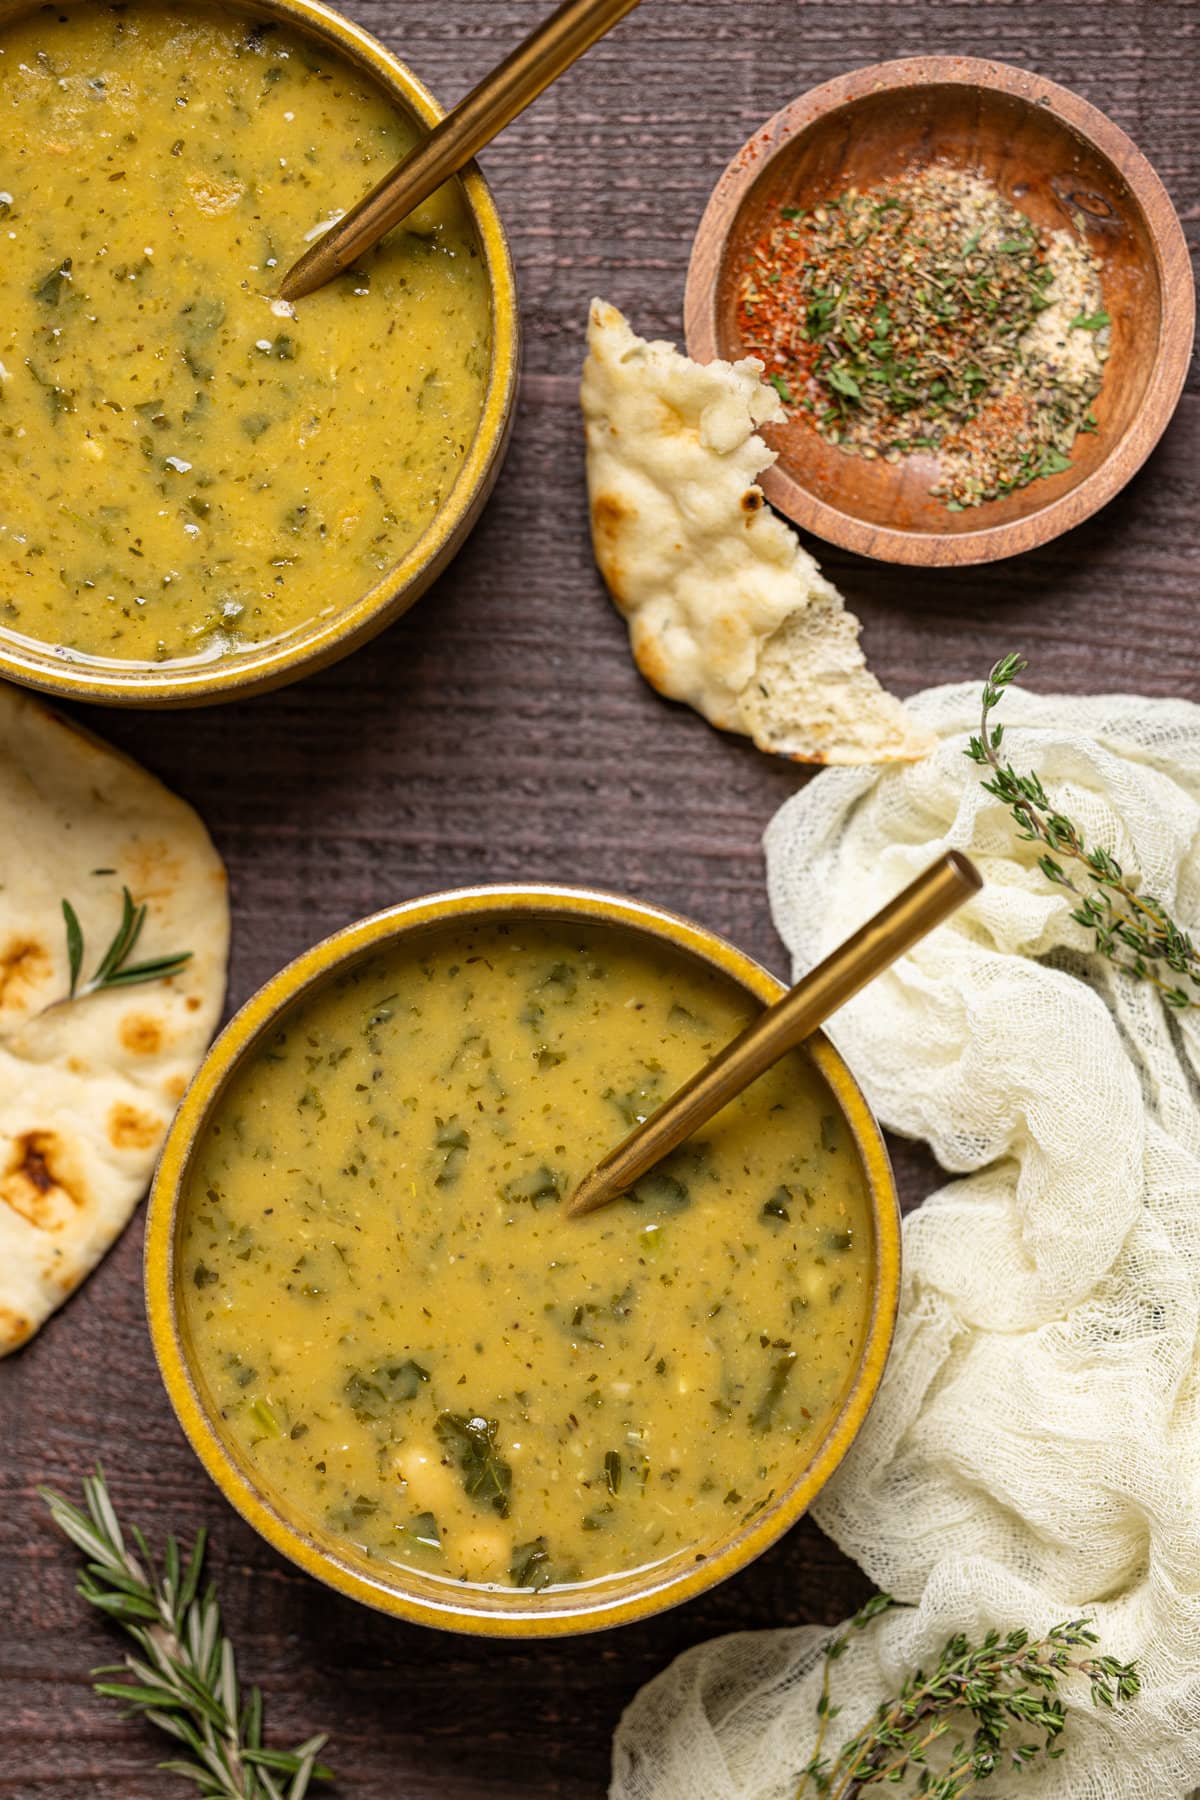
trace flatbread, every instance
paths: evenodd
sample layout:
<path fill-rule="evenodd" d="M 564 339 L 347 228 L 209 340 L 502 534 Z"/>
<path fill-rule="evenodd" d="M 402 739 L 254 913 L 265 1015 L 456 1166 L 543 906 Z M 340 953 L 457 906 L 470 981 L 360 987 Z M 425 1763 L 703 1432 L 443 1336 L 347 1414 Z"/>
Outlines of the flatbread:
<path fill-rule="evenodd" d="M 88 1274 L 125 1226 L 145 1190 L 171 1117 L 214 1032 L 223 1002 L 230 926 L 224 867 L 196 813 L 138 765 L 14 688 L 0 684 L 0 1262 L 0 1356 L 22 1345 Z M 194 954 L 174 978 L 83 996 L 59 1006 L 71 983 L 62 900 L 71 901 L 85 938 L 82 980 L 89 978 L 121 922 L 123 884 L 149 912 L 130 962 L 188 950 Z"/>
<path fill-rule="evenodd" d="M 640 340 L 616 309 L 596 299 L 592 304 L 581 396 L 586 429 L 588 479 L 594 552 L 613 599 L 628 622 L 634 658 L 643 675 L 660 693 L 689 703 L 718 728 L 750 735 L 759 748 L 804 762 L 851 764 L 917 759 L 934 741 L 868 671 L 857 638 L 861 627 L 790 528 L 772 513 L 755 478 L 776 459 L 756 427 L 784 417 L 777 394 L 761 380 L 762 364 L 755 359 L 699 365 L 667 343 Z"/>

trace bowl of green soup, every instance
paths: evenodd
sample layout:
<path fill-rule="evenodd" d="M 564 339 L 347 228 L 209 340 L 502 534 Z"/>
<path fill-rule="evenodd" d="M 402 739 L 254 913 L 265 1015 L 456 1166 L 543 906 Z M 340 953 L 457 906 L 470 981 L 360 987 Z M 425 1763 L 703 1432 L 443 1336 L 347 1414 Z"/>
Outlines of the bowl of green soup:
<path fill-rule="evenodd" d="M 68 0 L 52 7 L 0 0 L 0 234 L 0 672 L 31 687 L 102 702 L 173 706 L 231 698 L 287 682 L 349 652 L 410 606 L 465 540 L 498 473 L 514 406 L 519 344 L 514 277 L 504 234 L 486 183 L 475 167 L 449 183 L 354 268 L 293 308 L 273 296 L 288 264 L 442 116 L 431 96 L 398 58 L 317 0 L 259 0 L 234 10 L 199 0 Z"/>
<path fill-rule="evenodd" d="M 788 1056 L 620 1201 L 578 1220 L 565 1217 L 565 1201 L 592 1163 L 782 991 L 774 976 L 709 931 L 643 904 L 572 889 L 481 888 L 410 902 L 340 931 L 285 968 L 241 1010 L 215 1045 L 179 1110 L 154 1181 L 145 1273 L 151 1335 L 169 1395 L 192 1446 L 226 1497 L 277 1550 L 342 1593 L 402 1618 L 469 1633 L 538 1637 L 614 1626 L 679 1603 L 746 1565 L 800 1516 L 846 1452 L 878 1389 L 895 1322 L 900 1258 L 895 1187 L 878 1127 L 844 1062 L 822 1036 Z"/>

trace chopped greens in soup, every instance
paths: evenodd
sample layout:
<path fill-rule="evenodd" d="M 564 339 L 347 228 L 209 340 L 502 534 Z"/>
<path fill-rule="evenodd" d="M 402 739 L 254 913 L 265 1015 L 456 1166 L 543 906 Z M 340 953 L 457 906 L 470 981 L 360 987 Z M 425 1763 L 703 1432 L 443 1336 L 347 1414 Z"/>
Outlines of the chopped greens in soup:
<path fill-rule="evenodd" d="M 490 360 L 490 302 L 486 271 L 459 183 L 450 183 L 356 267 L 290 311 L 272 299 L 279 277 L 304 244 L 408 150 L 417 132 L 370 78 L 299 32 L 187 1 L 169 7 L 135 4 L 43 7 L 0 32 L 0 630 L 59 646 L 65 655 L 130 661 L 213 660 L 335 614 L 365 595 L 415 544 L 451 490 L 480 420 Z"/>
<path fill-rule="evenodd" d="M 231 1084 L 209 1126 L 184 1193 L 179 1269 L 187 1337 L 209 1404 L 242 1461 L 291 1514 L 345 1549 L 455 1579 L 537 1590 L 640 1567 L 711 1543 L 769 1503 L 815 1451 L 848 1389 L 864 1339 L 870 1303 L 871 1233 L 864 1170 L 824 1080 L 805 1056 L 793 1053 L 618 1203 L 575 1222 L 562 1203 L 597 1158 L 745 1024 L 754 1006 L 730 981 L 629 933 L 583 924 L 447 927 L 364 962 L 301 999 Z"/>

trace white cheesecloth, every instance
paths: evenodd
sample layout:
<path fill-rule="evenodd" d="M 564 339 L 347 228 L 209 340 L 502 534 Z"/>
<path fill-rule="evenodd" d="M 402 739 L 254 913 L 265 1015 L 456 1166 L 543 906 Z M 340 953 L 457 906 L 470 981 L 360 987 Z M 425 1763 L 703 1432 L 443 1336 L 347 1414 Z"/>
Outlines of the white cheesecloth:
<path fill-rule="evenodd" d="M 878 1399 L 851 1452 L 812 1510 L 820 1525 L 878 1586 L 914 1607 L 876 1620 L 833 1668 L 833 1700 L 843 1706 L 828 1747 L 845 1742 L 918 1663 L 928 1667 L 950 1635 L 1093 1616 L 1103 1652 L 1139 1662 L 1143 1694 L 1113 1714 L 1093 1711 L 1081 1680 L 1071 1678 L 1065 1757 L 1022 1774 L 998 1773 L 979 1791 L 996 1800 L 1180 1800 L 1200 1779 L 1200 1011 L 1172 1012 L 1151 988 L 1115 973 L 1069 916 L 1072 897 L 1047 882 L 1007 810 L 984 792 L 963 750 L 978 721 L 979 685 L 933 688 L 909 704 L 944 741 L 917 765 L 825 771 L 783 806 L 765 834 L 771 907 L 799 974 L 948 847 L 969 851 L 986 877 L 984 893 L 836 1017 L 830 1029 L 882 1121 L 896 1133 L 927 1140 L 953 1179 L 905 1220 L 903 1286 L 897 1338 Z M 996 716 L 1007 725 L 1001 754 L 1021 772 L 1037 770 L 1055 804 L 1185 924 L 1200 921 L 1200 706 L 1119 696 L 1072 700 L 1011 689 Z M 809 1627 L 729 1636 L 689 1651 L 638 1695 L 623 1717 L 614 1746 L 613 1800 L 787 1800 L 812 1749 L 824 1632 Z"/>

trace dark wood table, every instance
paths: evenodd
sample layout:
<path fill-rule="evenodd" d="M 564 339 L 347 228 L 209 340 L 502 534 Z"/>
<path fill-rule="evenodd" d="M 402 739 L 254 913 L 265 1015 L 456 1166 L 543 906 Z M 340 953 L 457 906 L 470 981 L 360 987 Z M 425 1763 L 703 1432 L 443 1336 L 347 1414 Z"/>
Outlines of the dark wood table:
<path fill-rule="evenodd" d="M 981 54 L 1033 67 L 1085 95 L 1131 132 L 1164 178 L 1194 242 L 1200 223 L 1200 150 L 1194 94 L 1200 69 L 1200 12 L 1187 0 L 671 0 L 649 0 L 485 157 L 511 235 L 524 303 L 527 360 L 520 414 L 508 463 L 482 523 L 451 570 L 408 618 L 347 662 L 300 686 L 239 707 L 161 716 L 92 711 L 88 722 L 140 758 L 199 807 L 230 867 L 234 913 L 231 1006 L 323 932 L 407 895 L 480 880 L 539 878 L 604 884 L 697 915 L 782 972 L 785 962 L 766 909 L 760 838 L 767 820 L 804 777 L 657 698 L 638 678 L 589 556 L 577 388 L 587 302 L 597 291 L 625 309 L 638 330 L 677 338 L 689 241 L 715 177 L 753 127 L 802 89 L 862 63 L 918 51 Z M 164 1741 L 91 1694 L 86 1673 L 115 1647 L 73 1594 L 74 1556 L 46 1524 L 33 1490 L 43 1480 L 74 1490 L 96 1456 L 103 1458 L 119 1510 L 150 1532 L 212 1530 L 211 1563 L 247 1678 L 262 1682 L 275 1742 L 329 1728 L 341 1794 L 372 1800 L 485 1794 L 595 1796 L 606 1784 L 611 1730 L 634 1691 L 683 1648 L 726 1630 L 838 1619 L 868 1591 L 863 1576 L 807 1521 L 741 1577 L 659 1620 L 597 1638 L 528 1646 L 476 1642 L 389 1622 L 327 1592 L 272 1554 L 212 1490 L 177 1428 L 154 1370 L 141 1309 L 139 1224 L 28 1350 L 0 1365 L 0 1793 L 7 1800 L 143 1800 L 191 1790 L 153 1768 Z M 1200 406 L 1194 380 L 1162 445 L 1125 493 L 1088 526 L 1022 560 L 958 573 L 904 572 L 813 547 L 861 616 L 873 666 L 902 693 L 941 680 L 979 677 L 999 652 L 1022 649 L 1042 690 L 1193 693 L 1200 538 L 1193 502 Z M 449 103 L 541 14 L 541 0 L 358 0 L 347 8 L 400 52 Z M 916 1203 L 937 1177 L 927 1152 L 895 1146 L 906 1203 Z"/>

